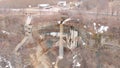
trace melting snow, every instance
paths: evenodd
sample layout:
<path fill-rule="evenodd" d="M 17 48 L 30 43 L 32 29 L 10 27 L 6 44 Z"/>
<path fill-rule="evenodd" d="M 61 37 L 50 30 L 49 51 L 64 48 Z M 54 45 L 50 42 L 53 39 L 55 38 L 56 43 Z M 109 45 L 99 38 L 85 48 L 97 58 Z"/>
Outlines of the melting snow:
<path fill-rule="evenodd" d="M 97 29 L 96 24 L 97 23 L 93 23 L 94 29 L 96 32 L 97 33 L 103 33 L 103 32 L 108 30 L 109 27 L 108 26 L 104 26 L 100 24 L 97 24 L 101 27 Z"/>
<path fill-rule="evenodd" d="M 0 63 L 5 62 L 6 64 L 5 68 L 9 68 L 7 67 L 12 68 L 13 68 L 10 62 L 11 61 L 9 61 L 2 57 L 0 57 Z M 2 68 L 2 66 L 0 66 L 0 68 Z"/>
<path fill-rule="evenodd" d="M 60 22 L 62 21 L 58 21 L 58 24 L 62 23 Z"/>
<path fill-rule="evenodd" d="M 81 44 L 86 45 L 86 43 L 84 42 Z"/>
<path fill-rule="evenodd" d="M 101 24 L 97 24 L 100 26 L 101 26 Z"/>
<path fill-rule="evenodd" d="M 80 19 L 77 19 L 77 21 L 80 21 Z"/>
<path fill-rule="evenodd" d="M 108 30 L 109 27 L 107 26 L 101 26 L 98 30 L 99 33 L 103 33 L 103 32 Z"/>
<path fill-rule="evenodd" d="M 4 30 L 2 30 L 2 33 L 9 35 L 10 33 Z"/>
<path fill-rule="evenodd" d="M 56 32 L 51 32 L 50 35 L 55 36 L 57 36 L 58 33 Z"/>
<path fill-rule="evenodd" d="M 78 60 L 73 60 L 73 68 L 76 67 L 80 67 L 82 65 L 78 62 L 76 61 Z"/>
<path fill-rule="evenodd" d="M 81 65 L 78 61 L 76 65 L 78 67 L 80 67 Z"/>
<path fill-rule="evenodd" d="M 82 45 L 86 45 L 86 43 L 82 40 L 81 36 L 80 38 L 82 42 Z"/>
<path fill-rule="evenodd" d="M 73 58 L 74 59 L 78 56 L 76 55 L 74 55 Z"/>
<path fill-rule="evenodd" d="M 90 35 L 93 35 L 91 34 L 93 33 L 89 32 Z"/>
<path fill-rule="evenodd" d="M 53 66 L 55 63 L 56 62 L 52 62 Z"/>
<path fill-rule="evenodd" d="M 96 25 L 95 21 L 93 24 L 95 32 L 96 31 L 97 31 Z"/>
<path fill-rule="evenodd" d="M 63 59 L 63 56 L 58 56 L 59 59 Z"/>
<path fill-rule="evenodd" d="M 87 28 L 86 24 L 85 26 L 84 24 L 84 28 Z"/>

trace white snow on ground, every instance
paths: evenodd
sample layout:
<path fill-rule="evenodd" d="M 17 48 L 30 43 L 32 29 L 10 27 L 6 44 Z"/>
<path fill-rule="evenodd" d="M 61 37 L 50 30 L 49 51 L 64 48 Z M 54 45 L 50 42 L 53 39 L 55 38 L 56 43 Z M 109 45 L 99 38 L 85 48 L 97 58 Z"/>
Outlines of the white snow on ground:
<path fill-rule="evenodd" d="M 87 26 L 85 25 L 82 27 L 87 28 Z"/>
<path fill-rule="evenodd" d="M 73 68 L 76 67 L 80 67 L 82 65 L 78 62 L 77 57 L 79 55 L 74 55 L 73 58 Z"/>
<path fill-rule="evenodd" d="M 12 68 L 13 68 L 10 62 L 11 61 L 6 60 L 5 58 L 0 56 L 0 63 L 4 62 L 3 63 L 5 62 L 7 65 L 6 64 L 5 68 L 9 68 L 7 67 Z M 1 65 L 0 68 L 3 68 Z"/>
<path fill-rule="evenodd" d="M 54 63 L 56 62 L 52 62 L 52 65 L 56 64 Z"/>
<path fill-rule="evenodd" d="M 93 24 L 95 32 L 96 31 L 97 31 L 96 25 L 95 21 Z"/>
<path fill-rule="evenodd" d="M 60 36 L 60 32 L 49 32 L 51 33 L 47 33 L 47 35 L 50 35 L 54 37 L 55 36 L 59 37 Z M 67 34 L 63 34 L 64 38 Z"/>
<path fill-rule="evenodd" d="M 105 25 L 97 24 L 101 27 L 97 28 L 96 23 L 93 23 L 94 29 L 96 32 L 97 33 L 102 33 L 107 31 L 109 27 L 107 26 L 103 26 Z"/>
<path fill-rule="evenodd" d="M 9 35 L 10 33 L 4 30 L 2 30 L 2 33 Z"/>
<path fill-rule="evenodd" d="M 81 42 L 82 40 L 82 45 L 86 45 L 86 44 L 80 36 Z"/>
<path fill-rule="evenodd" d="M 76 67 L 80 67 L 81 65 L 75 58 L 73 61 L 73 68 Z"/>
<path fill-rule="evenodd" d="M 58 34 L 58 32 L 51 32 L 50 35 L 55 36 L 59 35 Z"/>
<path fill-rule="evenodd" d="M 74 59 L 78 56 L 76 55 L 74 55 L 73 58 Z"/>
<path fill-rule="evenodd" d="M 107 26 L 101 26 L 98 30 L 99 33 L 103 33 L 103 32 L 108 30 L 109 27 Z"/>
<path fill-rule="evenodd" d="M 78 61 L 76 65 L 78 67 L 80 67 L 81 65 Z"/>
<path fill-rule="evenodd" d="M 91 32 L 87 32 L 91 35 L 93 35 L 93 33 Z"/>
<path fill-rule="evenodd" d="M 83 41 L 82 40 L 82 45 L 86 45 L 87 44 Z"/>
<path fill-rule="evenodd" d="M 58 24 L 62 23 L 60 22 L 62 21 L 58 21 Z"/>

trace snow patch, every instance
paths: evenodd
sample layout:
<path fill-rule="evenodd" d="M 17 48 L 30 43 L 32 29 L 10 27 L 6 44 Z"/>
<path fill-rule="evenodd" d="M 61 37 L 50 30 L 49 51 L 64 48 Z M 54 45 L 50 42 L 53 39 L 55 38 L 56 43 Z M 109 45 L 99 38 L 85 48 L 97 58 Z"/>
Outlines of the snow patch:
<path fill-rule="evenodd" d="M 85 26 L 84 24 L 84 28 L 87 28 L 86 24 Z"/>
<path fill-rule="evenodd" d="M 73 58 L 74 59 L 78 56 L 76 55 L 74 55 Z"/>
<path fill-rule="evenodd" d="M 55 36 L 57 36 L 58 33 L 56 32 L 51 32 L 50 35 Z"/>
<path fill-rule="evenodd" d="M 6 63 L 6 66 L 4 68 L 13 68 L 10 62 L 11 61 L 6 60 L 5 58 L 0 56 L 0 63 Z M 1 65 L 0 64 L 0 68 L 3 68 Z"/>
<path fill-rule="evenodd" d="M 97 33 L 102 33 L 107 31 L 109 27 L 107 26 L 103 26 L 105 25 L 97 24 L 101 27 L 97 28 L 96 24 L 97 25 L 95 22 L 93 23 L 94 29 L 96 32 Z"/>
<path fill-rule="evenodd" d="M 81 65 L 78 61 L 76 65 L 78 67 L 80 67 Z"/>
<path fill-rule="evenodd" d="M 108 30 L 109 27 L 107 26 L 101 26 L 98 30 L 99 33 L 103 33 L 103 32 Z"/>
<path fill-rule="evenodd" d="M 93 24 L 95 32 L 96 31 L 97 31 L 96 25 L 95 21 Z"/>
<path fill-rule="evenodd" d="M 93 35 L 93 33 L 89 32 L 87 32 L 91 35 Z"/>
<path fill-rule="evenodd" d="M 55 63 L 56 62 L 52 62 L 53 66 Z"/>
<path fill-rule="evenodd" d="M 9 35 L 10 33 L 4 30 L 2 30 L 2 33 Z"/>

